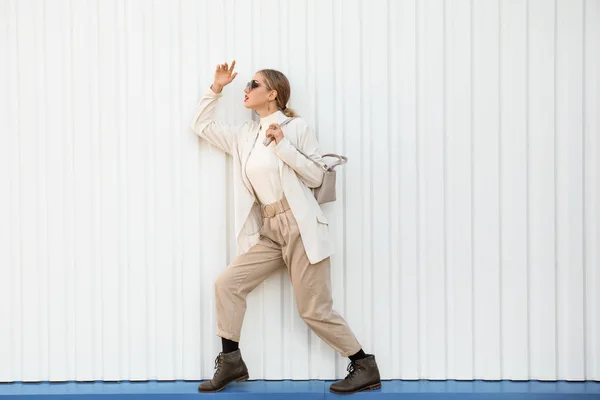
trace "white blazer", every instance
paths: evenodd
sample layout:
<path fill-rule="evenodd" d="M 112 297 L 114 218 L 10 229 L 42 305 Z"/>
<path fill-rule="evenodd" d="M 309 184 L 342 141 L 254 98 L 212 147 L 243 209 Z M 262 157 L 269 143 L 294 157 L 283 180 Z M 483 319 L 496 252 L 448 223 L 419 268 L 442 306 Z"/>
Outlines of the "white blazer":
<path fill-rule="evenodd" d="M 324 171 L 299 152 L 296 147 L 315 160 L 322 162 L 318 141 L 313 131 L 302 118 L 296 118 L 282 128 L 285 137 L 275 147 L 275 152 L 279 158 L 279 170 L 283 191 L 288 201 L 291 210 L 298 224 L 300 233 L 309 261 L 314 264 L 332 255 L 334 247 L 329 235 L 328 222 L 311 189 L 321 185 L 324 175 Z M 259 134 L 259 122 L 248 121 L 240 125 L 227 125 L 213 120 L 216 103 L 223 93 L 216 94 L 210 88 L 200 100 L 190 128 L 202 138 L 233 157 L 234 196 L 235 212 L 235 228 L 238 254 L 245 253 L 258 242 L 263 220 L 262 214 L 251 185 L 245 173 L 246 162 Z M 287 118 L 284 114 L 278 111 L 281 122 Z"/>

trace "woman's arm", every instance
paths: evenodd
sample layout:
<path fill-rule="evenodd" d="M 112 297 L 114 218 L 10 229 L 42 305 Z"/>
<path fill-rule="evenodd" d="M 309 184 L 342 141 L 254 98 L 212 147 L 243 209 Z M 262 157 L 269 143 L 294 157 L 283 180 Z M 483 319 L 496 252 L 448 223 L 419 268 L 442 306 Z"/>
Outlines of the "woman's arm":
<path fill-rule="evenodd" d="M 219 98 L 223 96 L 222 92 L 223 88 L 234 80 L 238 72 L 233 72 L 235 65 L 235 59 L 230 66 L 226 63 L 217 65 L 215 71 L 213 84 L 210 89 L 206 92 L 197 105 L 195 116 L 191 124 L 191 129 L 199 136 L 228 154 L 232 154 L 234 147 L 234 141 L 240 128 L 213 121 L 214 111 Z"/>
<path fill-rule="evenodd" d="M 222 93 L 216 93 L 210 88 L 203 96 L 197 105 L 196 112 L 191 124 L 191 129 L 199 136 L 226 153 L 231 155 L 233 151 L 233 143 L 237 128 L 213 120 L 216 105 L 218 101 L 223 95 Z"/>
<path fill-rule="evenodd" d="M 324 172 L 323 168 L 315 164 L 312 160 L 316 161 L 320 166 L 325 165 L 320 153 L 318 140 L 312 129 L 302 120 L 301 124 L 297 129 L 298 148 L 306 155 L 301 154 L 296 147 L 284 136 L 279 142 L 275 148 L 276 154 L 297 173 L 300 179 L 310 188 L 315 188 L 321 186 L 324 176 Z"/>

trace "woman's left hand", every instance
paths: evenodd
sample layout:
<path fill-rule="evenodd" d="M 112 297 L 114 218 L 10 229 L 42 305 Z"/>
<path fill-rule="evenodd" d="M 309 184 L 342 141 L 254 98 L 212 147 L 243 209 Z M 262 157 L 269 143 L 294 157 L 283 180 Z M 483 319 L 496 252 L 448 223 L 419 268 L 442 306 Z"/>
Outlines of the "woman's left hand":
<path fill-rule="evenodd" d="M 266 136 L 268 137 L 272 137 L 276 140 L 275 141 L 277 145 L 282 140 L 284 136 L 283 132 L 280 127 L 278 123 L 273 123 L 269 125 L 269 128 L 266 132 Z"/>

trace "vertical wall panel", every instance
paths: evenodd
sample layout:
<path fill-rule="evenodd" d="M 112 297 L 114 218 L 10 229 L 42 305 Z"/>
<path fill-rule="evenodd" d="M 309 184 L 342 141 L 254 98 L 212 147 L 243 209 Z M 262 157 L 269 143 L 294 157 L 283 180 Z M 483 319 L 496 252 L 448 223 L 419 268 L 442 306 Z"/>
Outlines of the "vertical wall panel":
<path fill-rule="evenodd" d="M 65 234 L 63 240 L 65 244 L 65 263 L 61 267 L 61 277 L 64 281 L 64 287 L 66 291 L 66 309 L 58 309 L 55 318 L 64 318 L 66 337 L 66 361 L 68 374 L 61 379 L 82 379 L 79 374 L 77 365 L 85 365 L 76 362 L 77 350 L 77 337 L 79 325 L 76 318 L 77 306 L 81 305 L 88 306 L 88 314 L 91 318 L 98 314 L 97 310 L 101 297 L 95 302 L 83 303 L 88 298 L 77 293 L 79 275 L 75 274 L 75 267 L 79 249 L 75 244 L 81 244 L 79 234 L 85 239 L 85 232 L 77 231 L 76 218 L 80 197 L 78 191 L 83 191 L 87 193 L 87 205 L 91 208 L 93 204 L 91 200 L 93 193 L 88 181 L 77 181 L 75 173 L 80 173 L 81 164 L 75 164 L 79 157 L 87 157 L 90 163 L 94 160 L 91 146 L 86 149 L 76 151 L 74 131 L 75 124 L 74 109 L 74 103 L 75 93 L 74 88 L 75 76 L 73 72 L 74 45 L 73 36 L 76 32 L 73 20 L 76 10 L 65 3 L 62 9 L 66 24 L 65 35 L 63 39 L 63 47 L 65 48 L 63 77 L 65 81 L 64 91 L 65 99 L 64 107 L 65 129 L 65 138 L 62 145 L 66 167 L 65 180 L 65 206 L 66 213 L 64 222 Z M 83 353 L 88 359 L 88 365 L 101 360 L 95 355 L 101 351 L 100 343 L 93 343 L 94 353 Z M 90 96 L 88 110 L 97 107 L 97 97 Z M 91 51 L 89 58 L 91 62 L 90 71 L 95 71 L 95 52 Z M 98 270 L 91 259 L 81 267 Z M 96 132 L 96 118 L 90 125 L 90 137 Z M 91 218 L 83 221 L 88 223 L 88 228 L 91 232 Z M 91 243 L 86 243 L 85 250 L 91 251 Z M 96 80 L 92 79 L 90 83 L 91 88 L 96 86 Z M 88 292 L 83 292 L 90 296 L 94 294 L 87 286 Z M 97 27 L 97 19 L 95 24 L 90 24 Z M 86 285 L 81 288 L 86 290 Z"/>
<path fill-rule="evenodd" d="M 123 339 L 129 342 L 129 369 L 124 371 L 130 380 L 140 380 L 149 375 L 148 338 L 148 296 L 144 279 L 139 278 L 145 276 L 149 257 L 147 253 L 148 245 L 146 234 L 148 225 L 146 217 L 148 189 L 146 170 L 148 166 L 146 155 L 149 137 L 148 127 L 140 123 L 144 118 L 144 98 L 149 95 L 144 81 L 149 65 L 144 63 L 144 15 L 149 10 L 143 8 L 140 1 L 125 3 L 125 39 L 124 43 L 126 72 L 124 108 L 127 115 L 125 129 L 128 134 L 121 135 L 127 139 L 124 152 L 127 160 L 127 183 L 126 190 L 127 256 L 126 271 L 129 284 L 122 286 L 128 290 L 125 295 L 128 299 L 127 316 L 127 337 Z M 185 162 L 193 163 L 197 156 L 197 144 L 188 142 L 188 149 L 193 148 L 195 154 L 184 158 Z M 184 318 L 188 315 L 187 310 L 195 305 L 191 300 L 185 304 L 182 313 Z M 199 278 L 188 277 L 184 282 L 191 284 L 197 283 Z M 198 332 L 192 324 L 184 331 L 191 334 Z M 183 200 L 198 198 L 184 192 Z M 184 346 L 194 349 L 195 342 L 184 342 Z M 194 208 L 187 210 L 191 220 L 194 213 Z M 198 232 L 191 230 L 189 235 L 192 239 Z M 188 371 L 200 372 L 190 367 Z M 191 83 L 194 77 L 187 77 Z M 189 253 L 183 253 L 183 258 L 187 261 L 185 256 Z M 200 305 L 196 297 L 196 305 Z"/>
<path fill-rule="evenodd" d="M 159 350 L 157 343 L 157 328 L 161 322 L 157 320 L 157 276 L 156 233 L 157 229 L 156 216 L 156 175 L 157 168 L 155 151 L 158 121 L 156 103 L 156 97 L 160 95 L 155 77 L 156 66 L 154 60 L 156 48 L 156 40 L 154 36 L 156 11 L 154 7 L 149 7 L 143 10 L 143 26 L 144 30 L 143 55 L 143 62 L 147 69 L 144 70 L 144 114 L 143 118 L 146 141 L 146 156 L 145 164 L 148 170 L 147 189 L 145 196 L 145 216 L 147 223 L 145 227 L 147 257 L 146 262 L 146 275 L 147 313 L 148 319 L 147 323 L 148 375 L 154 379 L 158 379 Z"/>
<path fill-rule="evenodd" d="M 231 160 L 187 129 L 198 100 L 210 85 L 216 63 L 237 61 L 238 78 L 226 88 L 217 108 L 217 119 L 233 124 L 259 117 L 243 107 L 244 84 L 261 68 L 276 68 L 286 73 L 292 85 L 291 106 L 315 129 L 323 151 L 348 155 L 349 163 L 338 169 L 338 202 L 324 205 L 336 251 L 331 263 L 334 303 L 368 353 L 375 353 L 385 379 L 600 379 L 600 266 L 598 254 L 600 215 L 597 210 L 600 175 L 599 78 L 600 7 L 597 0 L 501 0 L 486 2 L 467 0 L 190 1 L 56 1 L 52 7 L 38 0 L 0 1 L 0 49 L 8 62 L 0 64 L 0 314 L 0 381 L 197 380 L 211 377 L 221 343 L 215 328 L 214 281 L 235 255 Z M 253 379 L 328 379 L 345 377 L 347 362 L 310 331 L 298 314 L 288 273 L 283 267 L 250 294 L 240 345 Z"/>
<path fill-rule="evenodd" d="M 340 15 L 342 26 L 342 46 L 339 50 L 342 54 L 343 60 L 341 68 L 343 91 L 342 103 L 343 145 L 340 149 L 352 161 L 345 165 L 344 203 L 345 251 L 345 290 L 344 294 L 345 310 L 344 317 L 363 346 L 368 352 L 372 345 L 368 343 L 370 326 L 368 326 L 361 296 L 364 287 L 365 261 L 369 257 L 365 253 L 364 238 L 362 226 L 363 220 L 363 199 L 370 194 L 364 187 L 362 167 L 364 153 L 362 145 L 364 139 L 362 109 L 368 106 L 363 97 L 365 88 L 362 84 L 362 61 L 365 48 L 360 36 L 365 29 L 361 11 L 361 1 L 354 0 L 348 1 L 343 0 L 341 6 L 342 10 Z M 350 88 L 345 82 L 353 82 Z"/>
<path fill-rule="evenodd" d="M 387 332 L 389 345 L 389 351 L 393 354 L 398 354 L 401 350 L 401 327 L 399 315 L 401 314 L 400 293 L 401 282 L 400 259 L 400 249 L 397 245 L 400 241 L 400 201 L 399 182 L 400 150 L 399 143 L 400 139 L 398 115 L 400 111 L 399 96 L 394 95 L 398 89 L 398 77 L 396 72 L 399 68 L 398 54 L 390 50 L 399 48 L 398 26 L 394 21 L 400 20 L 399 9 L 399 2 L 387 2 L 387 63 L 386 67 L 388 83 L 387 99 L 388 129 L 390 133 L 388 140 L 388 167 L 387 182 L 389 194 L 389 200 L 386 218 L 389 222 L 387 244 L 390 269 L 385 281 L 389 288 L 388 302 L 383 308 L 388 308 L 388 313 L 382 314 L 384 318 L 389 318 L 389 332 Z M 392 376 L 400 375 L 401 362 L 400 358 L 393 358 L 388 361 L 386 373 Z M 379 313 L 375 316 L 381 318 Z"/>
<path fill-rule="evenodd" d="M 373 24 L 373 15 L 366 9 L 374 6 L 375 2 L 367 3 L 359 0 L 357 6 L 360 17 L 360 82 L 362 98 L 360 113 L 359 133 L 358 138 L 360 146 L 357 152 L 360 160 L 360 171 L 358 179 L 353 182 L 360 182 L 360 190 L 355 191 L 360 198 L 360 202 L 350 218 L 360 225 L 359 229 L 361 241 L 362 252 L 360 260 L 360 286 L 351 290 L 347 287 L 347 298 L 351 297 L 359 289 L 361 293 L 360 300 L 361 315 L 360 324 L 363 329 L 359 339 L 363 347 L 370 349 L 374 349 L 374 320 L 373 312 L 374 234 L 373 227 L 381 228 L 375 219 L 374 209 L 373 180 L 373 156 L 372 151 L 375 147 L 372 139 L 372 132 L 376 132 L 373 125 L 375 118 L 373 110 L 375 104 L 380 104 L 377 97 L 385 95 L 372 89 L 377 76 L 385 75 L 385 67 L 378 68 L 375 74 L 373 62 L 374 50 L 380 43 L 375 42 Z"/>
<path fill-rule="evenodd" d="M 600 77 L 598 73 L 600 69 L 600 50 L 597 45 L 600 41 L 600 24 L 598 20 L 600 16 L 600 1 L 586 0 L 584 4 L 584 18 L 583 22 L 584 32 L 584 70 L 583 74 L 584 102 L 584 195 L 584 252 L 585 286 L 583 291 L 585 295 L 585 361 L 586 379 L 600 380 L 600 310 L 600 245 L 600 211 L 598 207 L 600 200 L 600 119 L 597 111 L 600 106 Z"/>
<path fill-rule="evenodd" d="M 556 156 L 555 164 L 556 176 L 556 244 L 557 284 L 556 291 L 557 321 L 557 375 L 569 380 L 585 380 L 584 311 L 584 304 L 583 223 L 583 79 L 583 1 L 571 1 L 557 0 L 556 17 Z"/>
<path fill-rule="evenodd" d="M 73 297 L 69 298 L 67 304 L 74 308 L 69 322 L 74 332 L 73 344 L 76 368 L 74 378 L 78 380 L 93 380 L 94 376 L 103 377 L 103 351 L 102 340 L 105 327 L 102 320 L 102 309 L 104 300 L 102 290 L 102 255 L 99 222 L 99 210 L 101 206 L 99 195 L 99 176 L 101 172 L 99 152 L 100 118 L 98 114 L 99 103 L 97 79 L 99 67 L 95 67 L 99 59 L 95 40 L 98 36 L 99 16 L 94 12 L 92 1 L 73 3 L 66 11 L 69 16 L 70 30 L 68 59 L 70 85 L 68 92 L 71 96 L 68 103 L 70 128 L 66 148 L 71 155 L 69 177 L 72 181 L 73 201 L 71 210 L 74 227 L 73 240 L 70 244 L 69 250 L 74 252 L 74 260 L 62 274 L 73 277 L 70 286 Z"/>
<path fill-rule="evenodd" d="M 173 8 L 170 2 L 163 0 L 154 3 L 153 26 L 152 38 L 154 42 L 152 62 L 153 66 L 154 96 L 155 129 L 154 134 L 154 161 L 155 165 L 154 186 L 154 208 L 155 228 L 153 240 L 155 263 L 155 289 L 156 302 L 154 310 L 157 321 L 156 328 L 156 369 L 157 379 L 174 379 L 174 374 L 174 300 L 173 257 L 174 253 L 173 242 L 175 233 L 173 227 L 173 214 L 174 200 L 173 185 L 174 169 L 172 127 L 174 120 L 171 106 L 172 100 L 171 91 L 174 75 L 170 67 L 170 61 L 173 56 L 172 34 L 171 29 Z"/>
<path fill-rule="evenodd" d="M 14 18 L 12 14 L 13 3 L 6 1 L 0 3 L 0 47 L 6 55 L 6 61 L 0 64 L 0 221 L 4 221 L 0 226 L 0 320 L 15 322 L 13 292 L 14 288 L 13 277 L 17 270 L 14 266 L 14 254 L 13 221 L 11 216 L 12 208 L 12 193 L 13 193 L 11 176 L 13 171 L 12 159 L 13 141 L 17 140 L 14 109 L 16 96 L 11 96 L 15 91 L 9 78 L 12 74 L 16 60 L 14 56 Z M 5 361 L 0 364 L 0 375 L 7 381 L 13 380 L 17 373 L 13 366 L 14 356 L 14 326 L 4 325 L 0 330 L 0 352 L 5 355 Z"/>
<path fill-rule="evenodd" d="M 501 373 L 504 378 L 527 380 L 529 371 L 528 285 L 528 169 L 527 91 L 527 4 L 519 0 L 500 1 L 500 48 L 499 52 L 500 68 L 500 130 L 499 162 L 500 166 L 500 260 L 500 300 L 502 329 L 501 340 Z"/>
<path fill-rule="evenodd" d="M 446 190 L 447 199 L 445 244 L 447 253 L 447 314 L 448 326 L 447 338 L 448 348 L 448 376 L 453 376 L 459 379 L 470 379 L 473 375 L 473 297 L 472 176 L 472 120 L 471 116 L 472 90 L 471 77 L 472 9 L 470 0 L 454 0 L 446 4 L 446 76 L 446 91 L 445 95 L 446 113 Z"/>
<path fill-rule="evenodd" d="M 201 232 L 196 227 L 199 220 L 199 187 L 198 183 L 199 163 L 199 144 L 195 137 L 183 136 L 180 144 L 181 158 L 181 173 L 189 174 L 193 179 L 182 180 L 181 195 L 181 204 L 182 224 L 181 228 L 182 240 L 182 327 L 183 365 L 183 379 L 190 380 L 202 374 L 201 366 L 203 362 L 198 358 L 203 347 L 202 334 L 202 325 L 198 322 L 202 316 L 201 281 Z M 193 0 L 183 0 L 181 4 L 181 65 L 180 88 L 190 87 L 199 89 L 200 69 L 197 35 L 199 25 L 197 17 L 201 4 Z M 197 90 L 181 90 L 179 95 L 181 104 L 194 104 L 198 95 Z M 143 258 L 143 252 L 138 254 Z M 138 366 L 143 369 L 143 363 Z M 142 262 L 139 268 L 143 268 Z"/>
<path fill-rule="evenodd" d="M 36 144 L 38 155 L 37 174 L 39 178 L 38 186 L 39 196 L 37 200 L 38 216 L 38 247 L 36 251 L 39 257 L 37 278 L 39 287 L 39 301 L 37 317 L 39 325 L 39 329 L 37 333 L 39 346 L 39 353 L 37 361 L 40 375 L 48 376 L 49 350 L 48 342 L 49 330 L 49 318 L 47 305 L 49 300 L 48 280 L 49 276 L 48 265 L 49 252 L 48 239 L 48 194 L 49 190 L 47 170 L 48 160 L 48 145 L 51 133 L 47 128 L 48 117 L 46 104 L 47 96 L 46 61 L 45 40 L 39 29 L 36 33 L 36 56 L 39 61 L 35 66 L 36 92 L 39 96 L 38 101 L 40 105 L 38 124 L 39 122 L 38 132 L 39 138 Z M 48 31 L 45 27 L 45 12 L 46 8 L 42 2 L 37 7 L 34 21 L 43 27 L 43 32 Z"/>
<path fill-rule="evenodd" d="M 445 205 L 445 178 L 446 146 L 445 135 L 444 72 L 445 64 L 444 31 L 444 2 L 439 0 L 417 1 L 417 42 L 418 50 L 417 67 L 419 71 L 417 86 L 418 127 L 417 132 L 418 137 L 419 201 L 419 278 L 420 302 L 419 306 L 420 320 L 420 350 L 421 354 L 420 377 L 429 376 L 434 379 L 446 379 L 446 354 L 445 265 L 446 255 L 444 243 L 445 225 L 444 211 Z"/>
<path fill-rule="evenodd" d="M 199 264 L 195 266 L 201 270 L 201 276 L 197 282 L 201 295 L 199 299 L 201 307 L 200 318 L 198 322 L 201 328 L 199 361 L 201 365 L 201 372 L 203 376 L 210 376 L 214 366 L 214 360 L 213 355 L 216 350 L 216 338 L 214 338 L 214 327 L 201 322 L 214 319 L 214 306 L 213 285 L 203 284 L 205 282 L 213 282 L 217 275 L 216 268 L 222 266 L 215 263 L 221 260 L 215 260 L 214 268 L 207 268 L 211 260 L 213 245 L 217 244 L 213 238 L 218 238 L 222 226 L 219 221 L 210 216 L 218 210 L 210 210 L 211 198 L 209 189 L 211 164 L 217 163 L 218 175 L 221 179 L 224 175 L 220 173 L 223 169 L 220 157 L 205 141 L 201 141 L 196 145 L 199 162 L 196 168 L 197 173 L 195 181 L 198 185 L 198 191 L 197 206 L 200 213 L 194 223 L 200 226 L 198 241 L 192 245 L 197 246 L 200 258 Z M 214 65 L 209 65 L 209 60 L 222 59 L 223 55 L 213 56 L 208 55 L 215 44 L 199 39 L 208 37 L 210 31 L 208 2 L 197 3 L 197 9 L 194 15 L 196 28 L 193 40 L 196 47 L 197 57 L 197 65 L 193 71 L 196 75 L 194 91 L 195 97 L 193 101 L 194 106 L 198 98 L 206 88 L 203 79 L 214 71 Z M 222 188 L 220 188 L 215 197 L 222 192 Z M 215 231 L 213 235 L 210 234 L 211 230 Z"/>
<path fill-rule="evenodd" d="M 18 11 L 16 2 L 11 1 L 9 6 L 8 37 L 8 73 L 6 77 L 9 97 L 7 126 L 9 135 L 8 139 L 9 149 L 9 173 L 8 182 L 10 190 L 8 194 L 10 198 L 9 211 L 9 218 L 10 236 L 9 245 L 11 250 L 6 261 L 9 269 L 9 277 L 11 286 L 9 303 L 12 315 L 11 324 L 3 325 L 9 327 L 12 340 L 11 346 L 7 360 L 9 364 L 7 381 L 23 380 L 23 355 L 22 348 L 24 340 L 23 336 L 22 273 L 23 267 L 21 263 L 21 225 L 20 180 L 21 176 L 20 157 L 20 148 L 21 144 L 19 111 L 20 107 L 20 98 L 18 46 Z"/>
<path fill-rule="evenodd" d="M 8 81 L 8 90 L 10 101 L 8 108 L 8 125 L 10 152 L 9 159 L 9 170 L 11 174 L 9 178 L 10 188 L 10 218 L 11 240 L 9 244 L 12 250 L 8 263 L 10 271 L 11 298 L 9 303 L 12 309 L 12 317 L 11 324 L 6 326 L 11 326 L 12 339 L 10 356 L 7 360 L 10 364 L 10 376 L 9 381 L 23 380 L 25 375 L 22 349 L 25 341 L 23 334 L 24 319 L 23 294 L 23 284 L 22 245 L 21 233 L 23 229 L 21 218 L 22 209 L 21 200 L 21 183 L 22 169 L 20 164 L 21 134 L 20 109 L 22 105 L 21 94 L 19 59 L 19 31 L 18 8 L 16 2 L 11 1 L 9 13 L 10 19 L 8 26 L 8 53 L 10 57 Z"/>
<path fill-rule="evenodd" d="M 419 14 L 416 0 L 404 0 L 400 2 L 390 2 L 394 10 L 393 14 L 400 22 L 391 26 L 398 44 L 398 50 L 393 59 L 393 69 L 398 72 L 389 76 L 395 84 L 391 87 L 398 102 L 396 120 L 398 125 L 397 136 L 399 164 L 398 176 L 399 194 L 398 204 L 399 212 L 397 217 L 399 226 L 398 240 L 399 256 L 400 282 L 398 286 L 400 306 L 399 320 L 400 364 L 400 375 L 412 379 L 418 379 L 420 375 L 420 344 L 422 340 L 420 325 L 419 294 L 418 275 L 421 264 L 419 254 L 419 217 L 420 209 L 418 189 L 419 170 L 418 165 L 418 99 L 417 89 L 419 74 L 417 59 L 418 43 L 417 45 L 418 31 L 417 18 Z"/>
<path fill-rule="evenodd" d="M 0 228 L 0 262 L 3 267 L 0 271 L 2 278 L 0 282 L 0 319 L 7 321 L 12 320 L 11 299 L 11 287 L 10 274 L 12 269 L 7 268 L 10 264 L 10 179 L 10 162 L 9 125 L 9 104 L 10 100 L 8 82 L 8 62 L 3 62 L 0 66 L 0 164 L 0 220 L 5 221 Z M 8 50 L 9 41 L 8 30 L 9 26 L 10 2 L 0 2 L 0 24 L 3 28 L 0 32 L 0 48 Z M 0 329 L 0 351 L 9 358 L 11 353 L 12 336 L 9 329 Z M 0 373 L 4 376 L 10 376 L 10 361 L 0 364 Z"/>
<path fill-rule="evenodd" d="M 335 86 L 332 100 L 334 104 L 333 116 L 327 114 L 327 109 L 319 105 L 327 102 L 325 95 L 318 102 L 317 115 L 323 111 L 323 116 L 319 118 L 318 132 L 327 132 L 323 120 L 329 120 L 333 125 L 331 135 L 319 134 L 319 140 L 323 149 L 328 148 L 335 152 L 345 154 L 345 131 L 348 126 L 345 120 L 345 106 L 342 100 L 348 92 L 348 88 L 344 84 L 345 75 L 341 72 L 345 69 L 343 44 L 345 39 L 342 27 L 345 20 L 343 0 L 335 0 L 331 2 L 333 44 L 332 49 L 333 60 L 331 74 L 328 81 Z M 345 291 L 347 271 L 346 236 L 346 220 L 345 216 L 346 196 L 344 195 L 340 202 L 334 207 L 335 211 L 331 212 L 332 204 L 325 205 L 324 212 L 329 211 L 330 225 L 335 243 L 335 253 L 332 257 L 332 289 L 334 305 L 340 314 L 347 317 L 345 295 Z M 346 184 L 348 177 L 345 169 L 340 169 L 337 189 L 340 194 L 346 194 Z M 337 358 L 335 377 L 345 377 L 347 373 L 345 360 Z M 333 145 L 326 147 L 329 141 L 333 141 Z M 327 69 L 326 63 L 319 63 L 324 64 L 323 68 Z M 319 89 L 323 86 L 318 84 Z"/>
<path fill-rule="evenodd" d="M 183 310 L 183 297 L 182 235 L 183 206 L 182 197 L 182 176 L 181 172 L 182 162 L 182 145 L 184 138 L 179 135 L 175 135 L 172 154 L 173 160 L 173 172 L 174 214 L 173 229 L 174 233 L 173 244 L 175 251 L 173 258 L 174 270 L 174 309 Z M 170 27 L 171 31 L 171 46 L 173 50 L 173 55 L 170 59 L 171 63 L 170 67 L 173 75 L 173 82 L 171 88 L 171 95 L 173 100 L 170 104 L 174 119 L 173 126 L 176 131 L 182 131 L 186 124 L 183 119 L 184 113 L 181 100 L 181 44 L 182 40 L 181 29 L 181 1 L 178 1 L 172 11 Z M 183 318 L 181 312 L 174 312 L 174 352 L 175 376 L 183 376 L 183 362 L 185 350 L 183 346 Z"/>
<path fill-rule="evenodd" d="M 541 0 L 530 0 L 528 4 L 528 115 L 528 177 L 529 199 L 528 207 L 529 259 L 529 287 L 530 378 L 544 380 L 552 380 L 557 378 L 556 337 L 556 222 L 555 139 L 555 26 L 556 15 L 554 3 Z"/>
<path fill-rule="evenodd" d="M 500 194 L 499 175 L 499 129 L 500 125 L 499 108 L 499 1 L 492 1 L 485 4 L 473 1 L 472 18 L 472 31 L 477 33 L 473 35 L 471 52 L 472 60 L 472 174 L 473 262 L 473 332 L 474 376 L 479 379 L 500 379 L 500 337 L 501 333 L 499 280 L 500 274 L 500 219 L 499 198 Z"/>
<path fill-rule="evenodd" d="M 121 373 L 120 353 L 122 344 L 119 337 L 120 316 L 122 300 L 120 296 L 121 277 L 119 260 L 120 247 L 127 244 L 122 237 L 122 232 L 119 228 L 122 204 L 119 192 L 119 177 L 125 166 L 119 163 L 120 153 L 124 150 L 120 144 L 120 121 L 127 116 L 121 114 L 121 103 L 120 88 L 124 80 L 119 70 L 121 39 L 119 32 L 119 1 L 109 1 L 99 8 L 98 52 L 99 70 L 98 80 L 99 84 L 99 177 L 100 224 L 99 255 L 101 266 L 102 318 L 102 374 L 104 380 L 117 380 Z M 169 353 L 169 344 L 174 341 L 170 336 L 162 349 L 161 354 Z M 172 278 L 171 270 L 159 281 L 168 283 Z M 172 326 L 169 313 L 161 318 L 167 326 Z M 160 312 L 160 306 L 166 302 L 159 302 L 156 312 Z M 169 149 L 170 143 L 159 147 Z M 156 179 L 160 179 L 161 173 L 157 172 Z M 158 117 L 156 122 L 160 127 L 161 121 Z M 170 187 L 165 193 L 173 193 Z M 170 248 L 164 253 L 171 254 Z M 169 242 L 165 238 L 164 245 Z M 160 231 L 169 231 L 165 228 Z M 163 171 L 167 168 L 159 168 Z M 172 369 L 172 365 L 167 366 Z"/>
<path fill-rule="evenodd" d="M 334 7 L 334 2 L 322 2 L 313 0 L 309 5 L 311 30 L 314 37 L 316 25 L 322 28 L 319 32 L 319 40 L 312 40 L 311 68 L 317 66 L 322 73 L 312 75 L 311 89 L 317 101 L 313 102 L 311 109 L 314 114 L 314 127 L 320 141 L 320 146 L 324 151 L 341 152 L 341 148 L 337 147 L 336 132 L 336 74 L 335 58 L 337 51 L 335 42 L 337 33 L 335 22 L 336 17 Z M 336 240 L 337 254 L 332 259 L 332 291 L 334 299 L 333 307 L 338 313 L 343 313 L 343 259 L 339 254 L 344 252 L 339 246 L 343 241 L 343 236 L 341 241 Z M 317 371 L 315 371 L 317 377 L 322 378 L 330 375 L 332 370 L 335 371 L 337 358 L 334 350 L 323 341 L 317 340 L 318 346 L 314 346 L 316 354 L 313 358 Z M 335 207 L 324 207 L 323 210 L 330 222 L 331 232 L 332 237 L 338 237 L 344 233 L 340 229 L 343 224 L 340 204 L 336 204 Z M 289 315 L 283 316 L 289 318 Z"/>
<path fill-rule="evenodd" d="M 67 37 L 67 21 L 69 9 L 66 2 L 60 2 L 54 7 L 44 7 L 44 14 L 46 27 L 45 44 L 45 53 L 46 60 L 45 73 L 46 91 L 45 95 L 47 144 L 47 187 L 52 189 L 47 191 L 47 232 L 48 254 L 47 264 L 48 278 L 47 284 L 48 290 L 48 309 L 49 329 L 47 342 L 49 347 L 49 380 L 65 379 L 68 372 L 68 359 L 64 356 L 68 350 L 68 331 L 65 318 L 67 306 L 68 282 L 65 276 L 65 267 L 72 260 L 68 253 L 66 237 L 69 229 L 67 222 L 69 213 L 67 191 L 68 173 L 70 166 L 68 162 L 69 158 L 65 144 L 68 134 L 66 118 L 67 112 L 65 87 L 67 83 L 66 68 L 66 50 L 64 44 Z"/>
<path fill-rule="evenodd" d="M 371 208 L 370 217 L 372 225 L 364 228 L 372 231 L 371 289 L 372 300 L 370 313 L 372 317 L 370 337 L 372 350 L 375 354 L 383 354 L 390 349 L 393 340 L 391 329 L 378 330 L 377 327 L 388 325 L 395 316 L 392 312 L 392 293 L 396 288 L 396 283 L 391 280 L 392 261 L 390 257 L 391 249 L 391 229 L 393 225 L 388 222 L 392 219 L 391 206 L 391 189 L 397 185 L 391 182 L 392 172 L 398 169 L 391 169 L 391 139 L 393 135 L 390 125 L 391 116 L 389 79 L 390 73 L 389 19 L 380 17 L 389 15 L 389 1 L 378 0 L 367 4 L 365 8 L 369 23 L 373 28 L 365 32 L 366 45 L 371 50 L 367 57 L 370 63 L 368 74 L 371 78 L 368 85 L 373 96 L 369 102 L 370 128 L 365 132 L 391 132 L 387 135 L 376 135 L 376 140 L 365 139 L 365 143 L 371 143 L 369 172 L 372 176 L 370 184 L 371 190 Z M 394 358 L 381 357 L 379 363 L 382 370 L 384 379 L 392 378 Z"/>
<path fill-rule="evenodd" d="M 40 115 L 43 107 L 38 96 L 40 82 L 36 67 L 41 61 L 37 49 L 40 44 L 39 31 L 35 26 L 40 26 L 39 2 L 26 1 L 16 3 L 17 37 L 17 56 L 18 70 L 17 81 L 19 92 L 19 106 L 17 111 L 19 139 L 18 160 L 18 167 L 20 171 L 19 193 L 20 211 L 18 215 L 20 227 L 20 263 L 22 310 L 22 343 L 21 354 L 23 365 L 23 380 L 34 380 L 42 374 L 40 362 L 41 354 L 40 332 L 41 312 L 40 281 L 39 276 L 41 267 L 40 220 L 39 200 L 41 195 L 39 169 L 40 153 L 39 149 L 41 121 Z M 33 114 L 37 118 L 29 118 Z"/>

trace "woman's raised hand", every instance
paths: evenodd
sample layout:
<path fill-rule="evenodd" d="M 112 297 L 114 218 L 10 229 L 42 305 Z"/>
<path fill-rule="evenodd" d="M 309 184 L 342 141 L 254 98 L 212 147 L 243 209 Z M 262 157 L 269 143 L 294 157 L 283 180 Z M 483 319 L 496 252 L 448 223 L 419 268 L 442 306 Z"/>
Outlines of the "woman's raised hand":
<path fill-rule="evenodd" d="M 235 60 L 233 60 L 230 67 L 227 63 L 222 64 L 218 64 L 215 71 L 213 84 L 211 87 L 215 93 L 219 93 L 223 88 L 234 80 L 237 75 L 237 72 L 233 72 L 235 65 Z"/>

